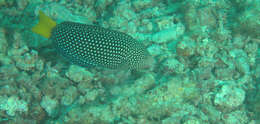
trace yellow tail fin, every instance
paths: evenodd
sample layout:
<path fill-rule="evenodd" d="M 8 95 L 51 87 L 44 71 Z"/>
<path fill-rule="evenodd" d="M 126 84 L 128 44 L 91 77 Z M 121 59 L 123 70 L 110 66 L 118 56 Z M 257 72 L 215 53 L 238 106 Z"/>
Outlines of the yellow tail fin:
<path fill-rule="evenodd" d="M 56 26 L 56 22 L 51 19 L 51 18 L 46 15 L 41 11 L 39 11 L 39 21 L 37 25 L 36 25 L 32 28 L 32 32 L 36 33 L 46 38 L 49 38 L 51 36 L 51 32 L 54 27 Z"/>

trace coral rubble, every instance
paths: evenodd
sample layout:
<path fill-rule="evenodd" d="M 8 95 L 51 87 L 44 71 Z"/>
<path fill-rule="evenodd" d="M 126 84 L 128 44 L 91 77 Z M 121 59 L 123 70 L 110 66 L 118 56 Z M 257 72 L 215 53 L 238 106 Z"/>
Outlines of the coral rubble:
<path fill-rule="evenodd" d="M 73 0 L 0 0 L 0 114 L 0 123 L 7 124 L 111 124 L 256 124 L 260 123 L 260 51 L 259 47 L 260 41 L 260 0 L 211 0 L 207 1 L 187 0 Z M 144 43 L 149 53 L 155 62 L 151 68 L 140 70 L 130 70 L 122 69 L 116 70 L 88 67 L 83 67 L 70 63 L 57 53 L 51 40 L 42 38 L 30 31 L 32 25 L 36 23 L 39 9 L 58 23 L 65 21 L 70 21 L 100 26 L 129 34 L 140 42 Z"/>

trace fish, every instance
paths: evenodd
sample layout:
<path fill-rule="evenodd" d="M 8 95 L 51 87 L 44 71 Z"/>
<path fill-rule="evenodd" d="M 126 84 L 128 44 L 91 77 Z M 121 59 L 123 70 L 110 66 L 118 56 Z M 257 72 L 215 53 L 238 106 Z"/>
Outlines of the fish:
<path fill-rule="evenodd" d="M 52 40 L 55 47 L 58 52 L 59 53 L 68 60 L 73 63 L 85 67 L 98 67 L 112 69 L 122 69 L 126 68 L 131 70 L 136 69 L 136 70 L 141 69 L 148 68 L 154 60 L 147 50 L 143 43 L 139 42 L 129 35 L 125 33 L 109 29 L 94 25 L 89 25 L 75 22 L 65 21 L 58 24 L 53 20 L 41 11 L 39 11 L 39 21 L 31 30 L 35 33 Z"/>

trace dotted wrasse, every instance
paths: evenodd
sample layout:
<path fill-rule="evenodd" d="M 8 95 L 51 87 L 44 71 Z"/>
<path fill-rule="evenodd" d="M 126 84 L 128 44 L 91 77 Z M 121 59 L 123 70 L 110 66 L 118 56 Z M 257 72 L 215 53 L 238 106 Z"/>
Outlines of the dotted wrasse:
<path fill-rule="evenodd" d="M 39 11 L 39 23 L 31 29 L 32 31 L 46 38 L 50 38 L 54 43 L 58 52 L 62 54 L 66 58 L 72 62 L 79 65 L 87 67 L 95 66 L 113 69 L 123 68 L 134 69 L 138 69 L 142 68 L 149 67 L 153 60 L 146 49 L 144 45 L 125 33 L 120 32 L 96 26 L 72 22 L 63 22 L 58 24 L 49 17 L 44 14 L 43 12 Z"/>

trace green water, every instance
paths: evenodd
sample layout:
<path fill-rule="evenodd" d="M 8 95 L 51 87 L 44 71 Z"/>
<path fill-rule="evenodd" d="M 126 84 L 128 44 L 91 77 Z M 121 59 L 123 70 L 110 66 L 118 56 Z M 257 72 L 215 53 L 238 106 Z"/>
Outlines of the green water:
<path fill-rule="evenodd" d="M 195 0 L 0 0 L 0 124 L 260 124 L 260 52 L 259 48 L 260 40 L 260 0 L 209 0 L 205 1 Z M 40 10 L 59 24 L 66 21 L 98 26 L 128 34 L 136 40 L 145 46 L 151 57 L 144 62 L 149 68 L 135 69 L 108 69 L 101 67 L 82 67 L 63 57 L 57 50 L 52 40 L 31 32 L 31 28 L 38 23 L 38 14 Z M 113 39 L 119 38 L 113 35 Z"/>

